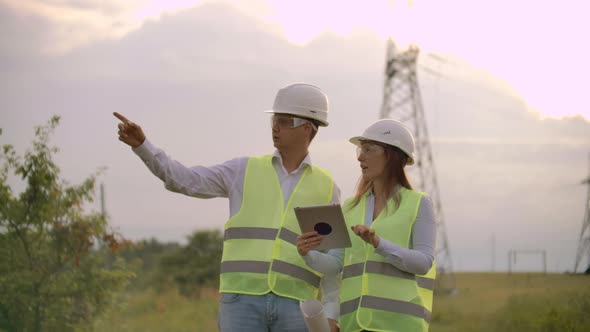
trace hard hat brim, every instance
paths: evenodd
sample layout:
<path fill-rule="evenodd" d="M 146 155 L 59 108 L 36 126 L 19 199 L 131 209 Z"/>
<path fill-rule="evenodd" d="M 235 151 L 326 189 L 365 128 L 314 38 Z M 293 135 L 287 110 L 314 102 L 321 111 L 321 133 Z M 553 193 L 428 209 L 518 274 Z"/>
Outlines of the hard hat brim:
<path fill-rule="evenodd" d="M 365 141 L 372 141 L 381 143 L 392 146 L 393 145 L 383 142 L 381 142 L 377 140 L 370 138 L 362 136 L 356 136 L 349 139 L 349 142 L 357 146 L 361 146 L 362 142 Z M 412 165 L 414 164 L 414 160 L 411 155 L 402 149 L 398 147 L 399 149 L 405 153 L 408 157 L 408 161 L 407 166 Z"/>
<path fill-rule="evenodd" d="M 372 139 L 362 136 L 356 136 L 349 139 L 349 142 L 357 146 L 360 146 L 363 140 L 364 141 L 373 141 Z"/>

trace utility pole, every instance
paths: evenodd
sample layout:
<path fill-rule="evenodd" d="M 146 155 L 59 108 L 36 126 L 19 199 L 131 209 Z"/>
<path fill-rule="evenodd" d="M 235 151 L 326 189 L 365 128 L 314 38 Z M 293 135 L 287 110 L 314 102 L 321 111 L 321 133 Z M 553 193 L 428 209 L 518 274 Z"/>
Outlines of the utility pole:
<path fill-rule="evenodd" d="M 394 42 L 389 38 L 387 48 L 383 103 L 380 114 L 380 118 L 392 118 L 398 120 L 407 125 L 414 135 L 416 146 L 415 165 L 407 171 L 411 172 L 418 171 L 418 189 L 427 192 L 432 199 L 437 219 L 437 248 L 435 254 L 437 269 L 437 279 L 436 291 L 452 292 L 456 290 L 450 251 L 449 247 L 432 151 L 429 138 L 416 71 L 419 48 L 412 44 L 407 50 L 398 50 Z"/>
<path fill-rule="evenodd" d="M 588 177 L 580 183 L 587 185 L 587 191 L 585 211 L 582 227 L 580 232 L 578 248 L 576 256 L 575 264 L 573 272 L 577 273 L 578 269 L 584 262 L 589 265 L 582 265 L 582 268 L 585 268 L 585 273 L 590 273 L 590 155 L 589 158 L 589 168 Z"/>
<path fill-rule="evenodd" d="M 105 194 L 104 185 L 102 182 L 100 185 L 100 191 L 101 209 L 101 214 L 103 218 L 106 218 L 106 211 L 105 198 Z"/>
<path fill-rule="evenodd" d="M 491 251 L 492 260 L 491 264 L 492 272 L 495 272 L 495 237 L 495 233 L 492 233 L 491 244 L 492 248 L 491 249 L 492 253 Z"/>

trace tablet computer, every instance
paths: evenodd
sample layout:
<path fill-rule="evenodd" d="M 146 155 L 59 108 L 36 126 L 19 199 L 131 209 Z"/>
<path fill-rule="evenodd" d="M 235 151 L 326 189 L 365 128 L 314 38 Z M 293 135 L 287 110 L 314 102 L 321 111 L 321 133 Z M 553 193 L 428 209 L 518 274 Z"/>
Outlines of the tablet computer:
<path fill-rule="evenodd" d="M 315 231 L 324 237 L 321 243 L 315 250 L 320 250 L 351 247 L 351 243 L 347 226 L 341 208 L 340 204 L 332 204 L 328 205 L 323 205 L 299 207 L 295 207 L 294 211 L 302 233 Z"/>

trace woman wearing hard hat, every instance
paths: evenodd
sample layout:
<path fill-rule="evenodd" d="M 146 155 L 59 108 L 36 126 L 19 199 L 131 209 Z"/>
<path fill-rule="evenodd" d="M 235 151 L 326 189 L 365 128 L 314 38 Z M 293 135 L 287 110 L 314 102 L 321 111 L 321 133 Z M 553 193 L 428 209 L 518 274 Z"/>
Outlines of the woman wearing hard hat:
<path fill-rule="evenodd" d="M 342 271 L 342 284 L 340 294 L 340 331 L 428 331 L 431 316 L 435 273 L 434 252 L 436 236 L 436 226 L 432 201 L 426 194 L 413 190 L 406 175 L 404 167 L 414 164 L 415 142 L 408 128 L 400 122 L 392 119 L 383 119 L 371 124 L 360 136 L 352 137 L 349 141 L 357 146 L 357 156 L 361 169 L 361 176 L 354 196 L 345 201 L 343 208 L 345 219 L 351 230 L 352 247 L 344 249 L 344 255 L 330 255 L 311 250 L 319 245 L 321 237 L 314 232 L 302 234 L 298 240 L 298 251 L 312 268 L 326 274 L 332 274 Z"/>

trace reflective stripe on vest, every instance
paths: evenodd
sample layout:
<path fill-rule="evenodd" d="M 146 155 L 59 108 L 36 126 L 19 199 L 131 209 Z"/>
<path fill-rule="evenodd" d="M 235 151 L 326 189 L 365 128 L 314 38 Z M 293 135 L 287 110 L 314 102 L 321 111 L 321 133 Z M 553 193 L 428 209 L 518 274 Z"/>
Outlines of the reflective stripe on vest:
<path fill-rule="evenodd" d="M 434 290 L 435 280 L 430 278 L 422 277 L 418 276 L 416 277 L 418 284 L 418 286 L 432 291 Z"/>
<path fill-rule="evenodd" d="M 352 248 L 346 248 L 342 278 L 340 331 L 376 330 L 381 331 L 427 331 L 432 313 L 432 298 L 435 274 L 435 263 L 427 275 L 419 276 L 398 269 L 376 253 L 373 247 L 354 235 Z M 380 237 L 404 248 L 409 248 L 411 232 L 422 197 L 421 193 L 403 188 L 400 191 L 401 202 L 400 207 L 396 209 L 393 200 L 389 200 L 387 206 L 370 226 Z M 350 208 L 350 200 L 345 203 L 345 216 L 347 225 L 364 224 L 366 213 L 366 194 L 356 207 Z"/>
<path fill-rule="evenodd" d="M 403 301 L 387 299 L 371 296 L 363 296 L 360 305 L 362 307 L 370 309 L 374 309 L 415 316 L 420 318 L 430 324 L 432 313 L 422 306 L 412 303 Z M 359 307 L 359 302 L 361 297 L 342 303 L 340 307 L 340 315 L 345 315 L 354 311 Z"/>
<path fill-rule="evenodd" d="M 275 169 L 272 164 L 272 156 L 249 158 L 244 181 L 242 208 L 225 224 L 224 245 L 222 257 L 220 281 L 220 292 L 231 292 L 258 295 L 264 294 L 271 291 L 279 295 L 300 300 L 317 298 L 321 278 L 321 274 L 309 268 L 297 251 L 295 244 L 300 231 L 292 208 L 300 206 L 327 204 L 331 201 L 333 193 L 333 181 L 327 172 L 315 166 L 305 168 L 285 207 L 282 192 Z"/>
<path fill-rule="evenodd" d="M 383 262 L 369 261 L 365 263 L 358 263 L 351 265 L 346 266 L 343 271 L 342 279 L 363 275 L 363 270 L 366 265 L 366 273 L 380 274 L 389 276 L 414 280 L 417 279 L 415 275 L 401 270 L 397 268 L 388 262 Z"/>
<path fill-rule="evenodd" d="M 304 281 L 316 288 L 320 285 L 321 278 L 309 271 L 298 266 L 279 260 L 274 260 L 272 264 L 272 271 L 282 273 Z M 236 272 L 263 273 L 265 274 L 269 272 L 270 264 L 269 262 L 254 261 L 226 261 L 221 264 L 221 273 Z"/>
<path fill-rule="evenodd" d="M 434 290 L 434 279 L 416 275 L 403 271 L 397 268 L 388 262 L 380 262 L 370 261 L 366 263 L 366 273 L 381 274 L 401 278 L 416 280 L 419 286 L 430 290 Z M 362 275 L 365 264 L 361 263 L 358 263 L 344 267 L 342 273 L 342 279 L 350 278 Z"/>
<path fill-rule="evenodd" d="M 271 240 L 275 240 L 277 236 L 278 230 L 273 228 L 253 227 L 234 227 L 225 230 L 224 236 L 224 240 L 235 239 L 252 239 Z M 285 228 L 281 228 L 279 238 L 292 244 L 296 245 L 298 234 L 289 230 Z"/>

